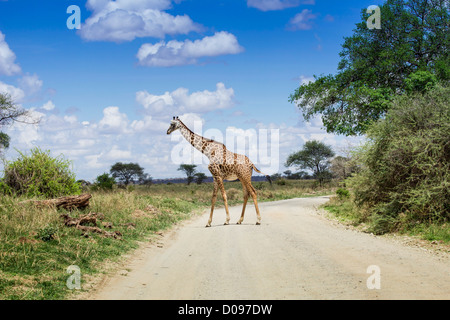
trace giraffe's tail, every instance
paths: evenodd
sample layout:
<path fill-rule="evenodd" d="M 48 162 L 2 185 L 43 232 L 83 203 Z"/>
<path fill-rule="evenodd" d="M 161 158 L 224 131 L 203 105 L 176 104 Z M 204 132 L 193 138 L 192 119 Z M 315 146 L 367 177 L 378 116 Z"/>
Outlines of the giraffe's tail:
<path fill-rule="evenodd" d="M 261 174 L 265 175 L 266 178 L 270 183 L 272 186 L 272 180 L 270 176 L 265 174 L 258 169 L 256 167 L 253 163 L 252 165 L 252 168 L 257 172 Z"/>

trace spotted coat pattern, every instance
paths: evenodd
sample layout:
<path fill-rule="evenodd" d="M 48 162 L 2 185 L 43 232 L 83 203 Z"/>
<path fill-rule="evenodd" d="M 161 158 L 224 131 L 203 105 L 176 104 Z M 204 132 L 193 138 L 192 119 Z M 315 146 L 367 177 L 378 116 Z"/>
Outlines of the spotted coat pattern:
<path fill-rule="evenodd" d="M 244 201 L 241 216 L 237 224 L 241 224 L 244 218 L 245 210 L 249 196 L 251 196 L 254 202 L 257 216 L 257 225 L 261 224 L 261 218 L 258 206 L 256 191 L 251 183 L 251 179 L 253 170 L 259 173 L 261 173 L 245 155 L 237 154 L 228 150 L 224 144 L 210 139 L 205 138 L 191 131 L 178 117 L 174 117 L 167 132 L 169 134 L 176 130 L 180 130 L 183 137 L 195 148 L 204 154 L 208 158 L 210 163 L 208 168 L 212 175 L 214 180 L 214 185 L 210 217 L 206 226 L 210 228 L 212 220 L 213 213 L 218 191 L 220 188 L 224 202 L 226 211 L 226 218 L 225 225 L 228 225 L 230 219 L 226 193 L 224 187 L 223 180 L 232 181 L 239 179 L 242 183 L 244 194 Z"/>

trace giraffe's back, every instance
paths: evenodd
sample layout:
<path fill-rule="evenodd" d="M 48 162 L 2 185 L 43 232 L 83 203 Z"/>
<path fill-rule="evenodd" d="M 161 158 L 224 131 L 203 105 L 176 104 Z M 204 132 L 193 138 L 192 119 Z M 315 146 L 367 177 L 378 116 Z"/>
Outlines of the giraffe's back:
<path fill-rule="evenodd" d="M 208 167 L 212 174 L 216 174 L 220 176 L 223 180 L 232 181 L 246 179 L 251 179 L 253 165 L 247 156 L 240 154 L 234 153 L 226 149 L 225 148 L 225 152 L 220 155 L 215 157 L 210 160 L 211 162 L 209 167 Z"/>

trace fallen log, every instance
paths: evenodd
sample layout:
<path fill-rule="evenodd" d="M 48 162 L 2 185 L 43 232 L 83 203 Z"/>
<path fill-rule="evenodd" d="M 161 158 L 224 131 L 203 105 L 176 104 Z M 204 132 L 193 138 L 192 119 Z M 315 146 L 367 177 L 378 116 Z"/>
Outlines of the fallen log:
<path fill-rule="evenodd" d="M 104 215 L 100 213 L 90 213 L 77 218 L 71 217 L 66 214 L 60 215 L 64 220 L 64 224 L 69 227 L 74 227 L 77 229 L 83 231 L 82 236 L 88 236 L 87 232 L 92 232 L 100 234 L 106 237 L 110 237 L 116 239 L 120 238 L 123 235 L 118 231 L 107 231 L 97 227 L 97 219 L 103 220 Z M 112 228 L 112 223 L 110 223 L 110 228 Z"/>
<path fill-rule="evenodd" d="M 93 225 L 97 225 L 97 219 L 102 220 L 104 218 L 103 214 L 93 213 L 89 213 L 78 218 L 70 217 L 70 216 L 66 214 L 62 214 L 61 216 L 64 220 L 64 224 L 69 227 L 76 227 L 80 225 L 87 225 L 91 224 Z"/>
<path fill-rule="evenodd" d="M 89 200 L 92 196 L 89 194 L 84 194 L 76 196 L 67 196 L 53 199 L 45 200 L 28 200 L 21 202 L 22 204 L 31 202 L 37 206 L 42 206 L 62 208 L 66 209 L 70 211 L 76 208 L 81 209 L 85 209 L 89 204 Z"/>
<path fill-rule="evenodd" d="M 106 237 L 115 238 L 113 239 L 118 239 L 123 235 L 118 231 L 107 231 L 103 230 L 98 227 L 82 226 L 81 227 L 80 225 L 76 228 L 84 232 L 81 234 L 84 236 L 88 236 L 86 232 L 91 232 L 98 233 Z"/>

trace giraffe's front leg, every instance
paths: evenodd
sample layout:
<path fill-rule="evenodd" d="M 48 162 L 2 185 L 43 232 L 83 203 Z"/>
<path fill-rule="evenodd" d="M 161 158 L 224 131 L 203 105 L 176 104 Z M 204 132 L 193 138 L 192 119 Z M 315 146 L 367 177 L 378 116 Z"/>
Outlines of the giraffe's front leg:
<path fill-rule="evenodd" d="M 221 191 L 225 207 L 226 213 L 226 220 L 224 224 L 225 225 L 229 225 L 230 217 L 227 201 L 227 198 L 224 186 L 222 180 L 218 180 L 218 184 Z"/>
<path fill-rule="evenodd" d="M 206 227 L 211 227 L 212 220 L 214 208 L 217 196 L 218 186 L 216 181 L 214 179 L 214 186 L 212 198 L 211 205 L 211 210 L 209 219 L 207 224 Z"/>

